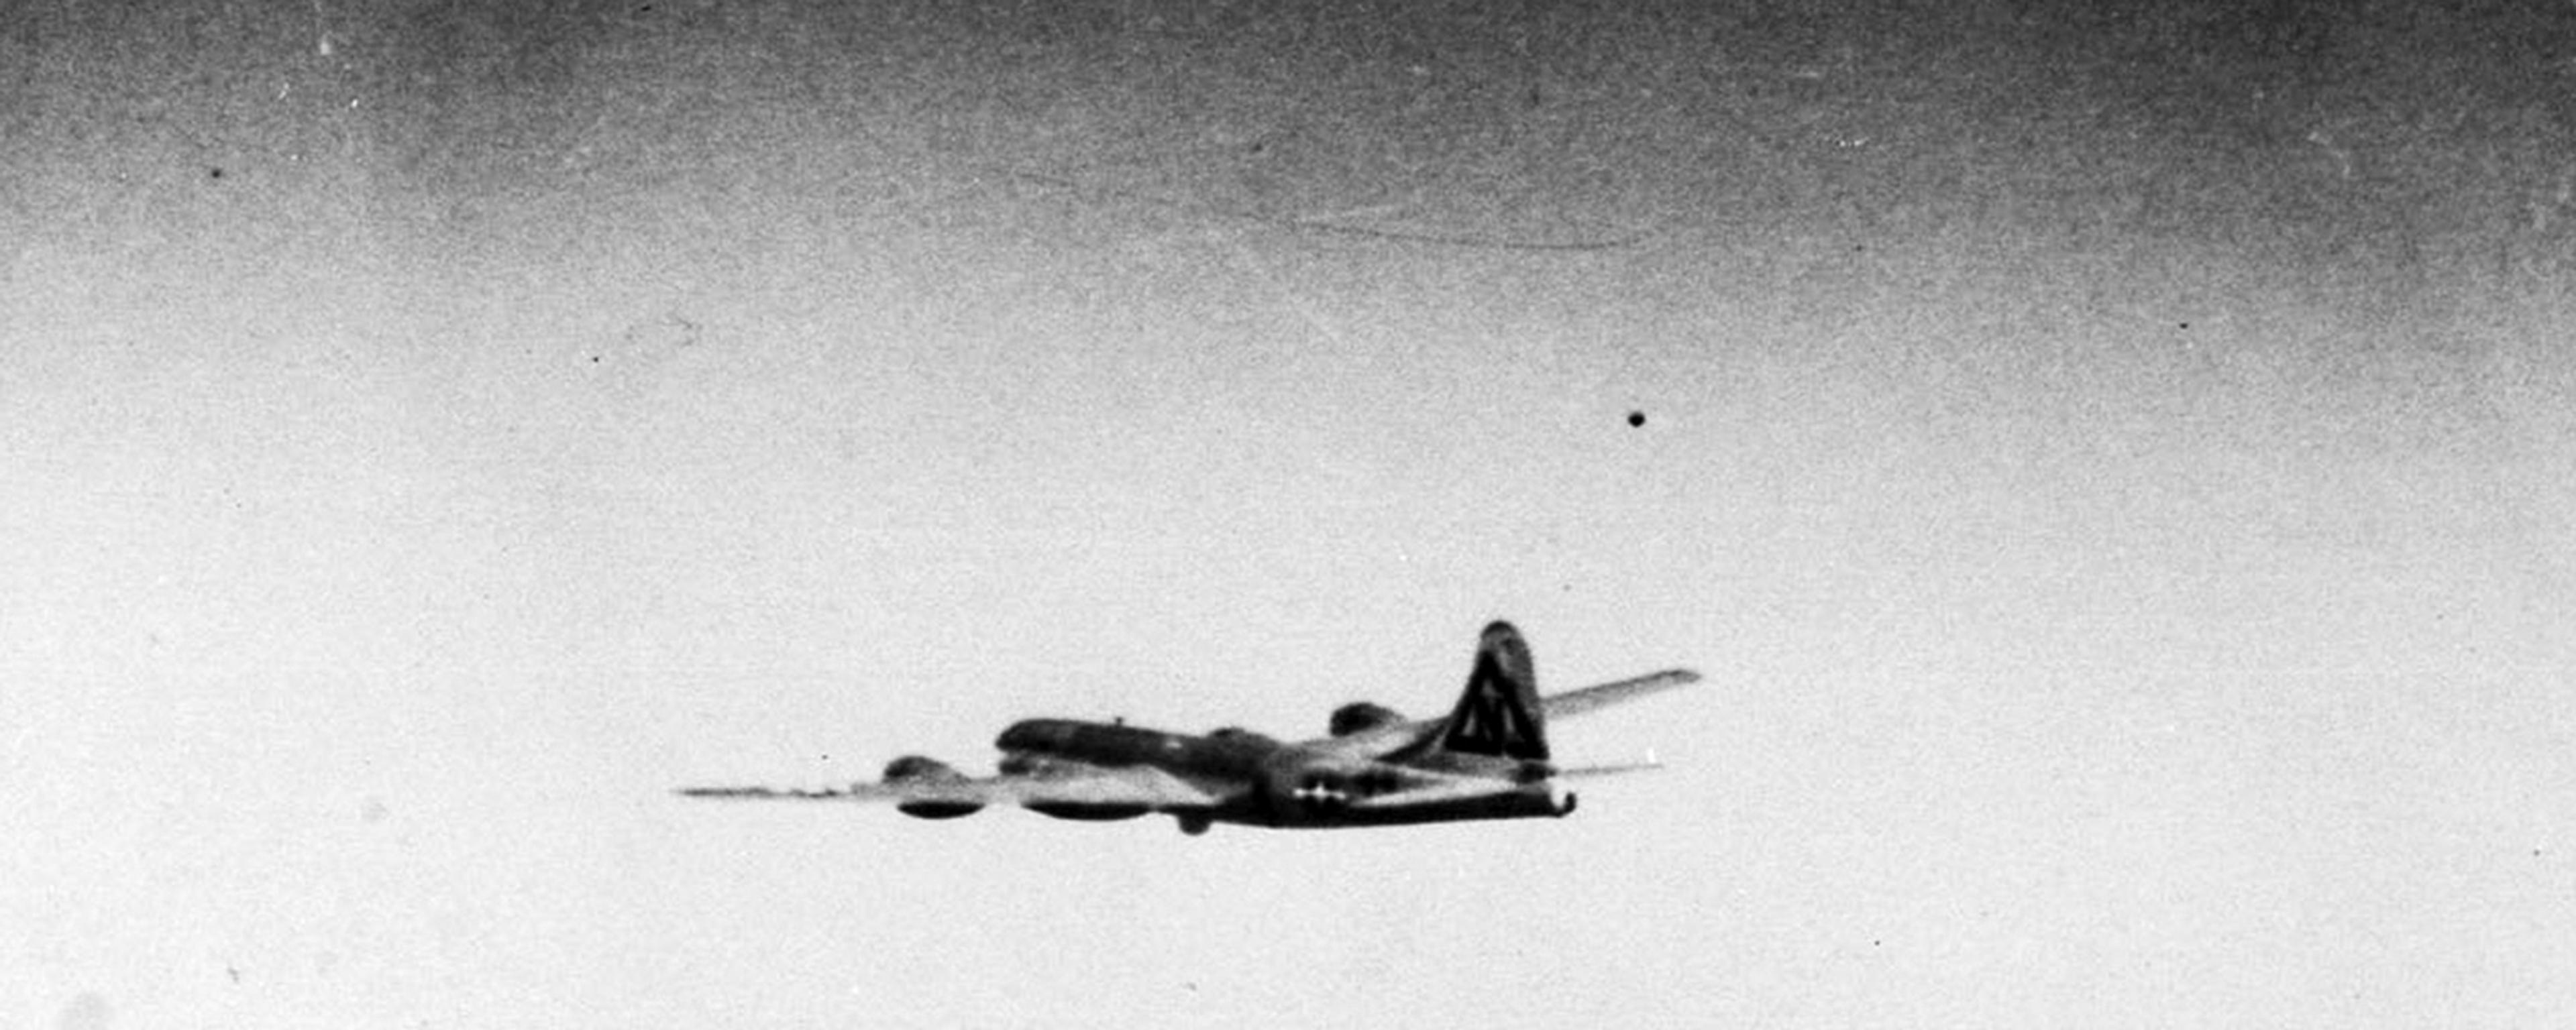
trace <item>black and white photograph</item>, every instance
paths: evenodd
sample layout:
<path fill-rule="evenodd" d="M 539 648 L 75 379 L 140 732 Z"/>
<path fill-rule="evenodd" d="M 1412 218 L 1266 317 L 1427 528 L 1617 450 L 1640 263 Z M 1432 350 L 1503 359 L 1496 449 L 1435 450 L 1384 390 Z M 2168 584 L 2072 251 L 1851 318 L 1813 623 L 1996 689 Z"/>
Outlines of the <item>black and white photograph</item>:
<path fill-rule="evenodd" d="M 2576 1027 L 2576 2 L 2552 0 L 12 0 L 0 3 L 0 1028 L 538 1028 L 2269 1028 Z"/>

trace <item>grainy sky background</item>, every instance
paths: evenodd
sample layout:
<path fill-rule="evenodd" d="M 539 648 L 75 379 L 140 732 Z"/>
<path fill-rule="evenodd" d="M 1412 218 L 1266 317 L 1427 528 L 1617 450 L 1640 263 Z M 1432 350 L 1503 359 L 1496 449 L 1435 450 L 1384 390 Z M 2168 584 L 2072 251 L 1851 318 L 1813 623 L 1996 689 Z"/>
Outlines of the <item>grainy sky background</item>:
<path fill-rule="evenodd" d="M 11 3 L 0 36 L 0 1026 L 544 1027 L 942 1025 L 2545 1026 L 2576 1017 L 2576 359 L 2576 8 L 2564 3 L 541 3 Z M 1706 686 L 1557 729 L 1569 760 L 1619 760 L 1656 745 L 1675 769 L 1592 788 L 1572 820 L 1333 834 L 1056 823 L 1015 811 L 932 825 L 881 810 L 684 803 L 683 782 L 845 783 L 916 749 L 980 770 L 1008 720 L 1042 713 L 1305 734 L 1354 697 L 1430 712 L 1452 700 L 1482 622 L 1517 620 L 1553 689 L 1689 663 Z"/>

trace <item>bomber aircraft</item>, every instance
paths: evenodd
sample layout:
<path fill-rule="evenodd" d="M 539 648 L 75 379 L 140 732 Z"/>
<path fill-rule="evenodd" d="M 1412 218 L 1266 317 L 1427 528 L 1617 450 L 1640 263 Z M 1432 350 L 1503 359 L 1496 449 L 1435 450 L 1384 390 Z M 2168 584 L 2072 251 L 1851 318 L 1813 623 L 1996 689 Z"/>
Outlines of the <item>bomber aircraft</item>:
<path fill-rule="evenodd" d="M 689 787 L 678 793 L 703 798 L 892 802 L 904 814 L 927 819 L 961 818 L 993 804 L 1015 804 L 1058 819 L 1123 820 L 1153 813 L 1172 814 L 1185 834 L 1200 835 L 1216 822 L 1287 828 L 1326 828 L 1568 815 L 1577 801 L 1558 780 L 1653 767 L 1654 761 L 1562 769 L 1552 763 L 1544 723 L 1699 681 L 1697 672 L 1675 669 L 1540 698 L 1527 645 L 1511 624 L 1498 621 L 1485 628 L 1465 690 L 1446 718 L 1408 720 L 1384 706 L 1356 701 L 1331 713 L 1327 737 L 1292 744 L 1232 726 L 1199 736 L 1109 723 L 1046 718 L 1019 721 L 999 735 L 999 775 L 973 779 L 934 759 L 912 754 L 892 761 L 880 782 L 819 791 L 760 787 Z"/>

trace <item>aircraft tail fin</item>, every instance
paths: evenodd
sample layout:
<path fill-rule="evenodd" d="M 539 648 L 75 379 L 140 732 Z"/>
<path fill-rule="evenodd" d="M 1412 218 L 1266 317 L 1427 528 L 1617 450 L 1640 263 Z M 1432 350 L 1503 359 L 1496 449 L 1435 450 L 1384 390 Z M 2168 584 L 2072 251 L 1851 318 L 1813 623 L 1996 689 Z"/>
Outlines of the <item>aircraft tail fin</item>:
<path fill-rule="evenodd" d="M 1530 652 L 1517 630 L 1507 622 L 1497 621 L 1484 628 L 1471 674 L 1459 701 L 1437 738 L 1437 746 L 1444 751 L 1544 762 L 1550 757 L 1543 726 L 1544 710 L 1537 690 Z"/>

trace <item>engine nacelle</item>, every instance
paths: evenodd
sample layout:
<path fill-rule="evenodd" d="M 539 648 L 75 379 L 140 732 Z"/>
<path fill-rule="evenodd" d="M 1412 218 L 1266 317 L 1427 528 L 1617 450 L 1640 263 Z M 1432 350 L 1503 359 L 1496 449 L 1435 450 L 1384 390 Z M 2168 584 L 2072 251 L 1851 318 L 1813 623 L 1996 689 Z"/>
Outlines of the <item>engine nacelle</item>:
<path fill-rule="evenodd" d="M 1062 801 L 1030 801 L 1022 805 L 1029 810 L 1053 818 L 1077 821 L 1113 821 L 1137 818 L 1150 813 L 1150 807 L 1141 803 L 1105 803 Z"/>
<path fill-rule="evenodd" d="M 886 767 L 883 778 L 888 785 L 955 783 L 967 783 L 967 778 L 951 766 L 925 756 L 908 755 L 897 758 Z M 980 802 L 963 800 L 916 799 L 897 803 L 897 811 L 913 817 L 929 819 L 957 818 L 975 813 L 985 806 Z"/>
<path fill-rule="evenodd" d="M 1365 732 L 1404 722 L 1404 717 L 1394 709 L 1368 702 L 1354 702 L 1336 709 L 1330 717 L 1329 730 L 1332 737 L 1342 737 Z"/>

